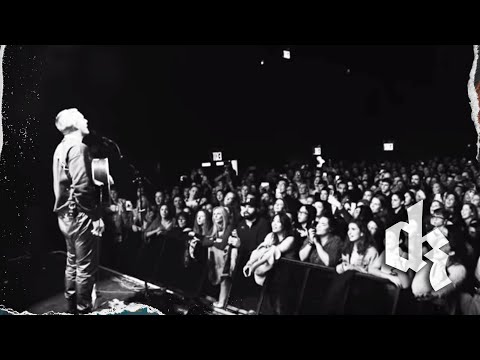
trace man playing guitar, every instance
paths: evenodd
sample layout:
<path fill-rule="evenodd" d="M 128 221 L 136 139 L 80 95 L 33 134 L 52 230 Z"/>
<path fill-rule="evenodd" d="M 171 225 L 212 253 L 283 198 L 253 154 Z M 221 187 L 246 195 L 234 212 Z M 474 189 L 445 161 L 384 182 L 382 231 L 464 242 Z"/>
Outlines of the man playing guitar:
<path fill-rule="evenodd" d="M 66 240 L 67 256 L 65 275 L 65 296 L 67 300 L 69 312 L 74 313 L 86 314 L 93 310 L 92 295 L 98 269 L 98 244 L 104 230 L 104 224 L 101 218 L 101 208 L 92 176 L 91 166 L 92 162 L 88 148 L 82 141 L 85 135 L 89 134 L 88 122 L 77 109 L 67 109 L 60 112 L 56 117 L 55 123 L 57 128 L 65 137 L 55 150 L 53 161 L 53 184 L 55 196 L 54 212 L 57 214 L 59 227 Z"/>

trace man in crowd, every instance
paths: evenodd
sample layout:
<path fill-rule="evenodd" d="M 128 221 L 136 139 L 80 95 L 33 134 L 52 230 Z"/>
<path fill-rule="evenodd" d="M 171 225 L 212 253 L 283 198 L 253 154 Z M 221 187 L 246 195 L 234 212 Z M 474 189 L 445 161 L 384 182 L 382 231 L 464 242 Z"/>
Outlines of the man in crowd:
<path fill-rule="evenodd" d="M 235 286 L 243 299 L 239 305 L 240 308 L 254 310 L 258 299 L 255 295 L 258 291 L 258 287 L 254 281 L 254 277 L 244 278 L 242 270 L 248 261 L 252 252 L 264 241 L 266 236 L 271 232 L 271 226 L 265 219 L 259 216 L 259 210 L 257 200 L 254 195 L 249 194 L 247 197 L 247 202 L 241 204 L 241 213 L 242 219 L 237 228 L 237 235 L 240 240 L 239 255 L 236 267 L 236 277 Z"/>

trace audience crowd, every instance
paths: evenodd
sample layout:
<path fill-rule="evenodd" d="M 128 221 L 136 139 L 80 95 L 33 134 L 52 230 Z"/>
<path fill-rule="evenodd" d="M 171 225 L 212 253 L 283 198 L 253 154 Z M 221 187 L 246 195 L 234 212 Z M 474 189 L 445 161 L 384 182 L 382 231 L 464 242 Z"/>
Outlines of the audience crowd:
<path fill-rule="evenodd" d="M 170 189 L 153 189 L 139 188 L 135 200 L 129 201 L 119 196 L 119 189 L 111 189 L 112 205 L 105 209 L 106 233 L 103 240 L 102 261 L 114 268 L 153 281 L 159 268 L 159 256 L 168 242 L 174 242 L 182 255 L 178 262 L 186 269 L 196 263 L 206 264 L 210 284 L 219 288 L 218 300 L 212 306 L 225 308 L 235 272 L 241 272 L 244 278 L 261 287 L 269 274 L 268 291 L 275 314 L 287 314 L 291 312 L 285 300 L 289 278 L 288 271 L 275 271 L 278 259 L 285 258 L 332 268 L 341 276 L 353 272 L 359 272 L 386 279 L 401 289 L 421 313 L 460 314 L 480 314 L 480 222 L 479 218 L 480 196 L 479 164 L 463 158 L 439 158 L 428 161 L 404 162 L 330 162 L 321 168 L 305 165 L 263 170 L 249 168 L 240 177 L 228 164 L 221 175 L 214 177 L 208 176 L 205 169 L 195 169 L 177 185 Z M 446 272 L 453 283 L 437 291 L 430 286 L 429 276 L 432 263 L 424 258 L 428 265 L 418 272 L 404 273 L 385 264 L 385 230 L 401 221 L 408 222 L 407 210 L 413 205 L 423 200 L 423 224 L 414 224 L 424 235 L 438 228 L 450 242 L 441 249 L 449 255 Z M 400 240 L 400 253 L 408 258 L 408 236 L 403 231 Z M 432 249 L 424 243 L 424 254 Z"/>

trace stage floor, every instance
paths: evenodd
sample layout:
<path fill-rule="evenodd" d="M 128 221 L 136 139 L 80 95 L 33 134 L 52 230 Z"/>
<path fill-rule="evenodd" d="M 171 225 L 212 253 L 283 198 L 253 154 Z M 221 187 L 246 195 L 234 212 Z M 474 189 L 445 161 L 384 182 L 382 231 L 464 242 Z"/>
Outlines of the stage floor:
<path fill-rule="evenodd" d="M 3 280 L 0 304 L 7 308 L 19 312 L 27 311 L 34 314 L 62 313 L 66 312 L 66 302 L 63 294 L 64 286 L 64 274 L 66 258 L 66 254 L 62 252 L 53 252 L 40 259 L 33 259 L 29 257 L 22 257 L 7 261 L 6 276 Z M 96 287 L 97 298 L 96 303 L 96 311 L 111 309 L 110 301 L 116 300 L 126 303 L 147 304 L 167 315 L 177 315 L 186 314 L 192 304 L 187 301 L 180 295 L 152 284 L 148 284 L 151 291 L 149 301 L 145 299 L 144 293 L 145 285 L 141 280 L 128 276 L 104 267 L 100 267 L 99 278 Z M 207 315 L 218 314 L 202 304 L 200 307 L 196 306 L 196 312 Z"/>

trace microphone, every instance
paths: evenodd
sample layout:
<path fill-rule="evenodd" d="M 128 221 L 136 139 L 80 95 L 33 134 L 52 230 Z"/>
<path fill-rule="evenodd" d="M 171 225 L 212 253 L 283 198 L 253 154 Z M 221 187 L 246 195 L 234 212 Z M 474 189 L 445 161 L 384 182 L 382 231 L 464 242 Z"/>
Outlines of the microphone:
<path fill-rule="evenodd" d="M 101 140 L 104 144 L 113 145 L 116 149 L 118 153 L 119 158 L 121 161 L 124 157 L 121 152 L 120 148 L 116 142 L 109 138 L 100 134 L 100 133 L 95 130 L 93 130 L 91 131 L 92 135 L 93 135 Z"/>

